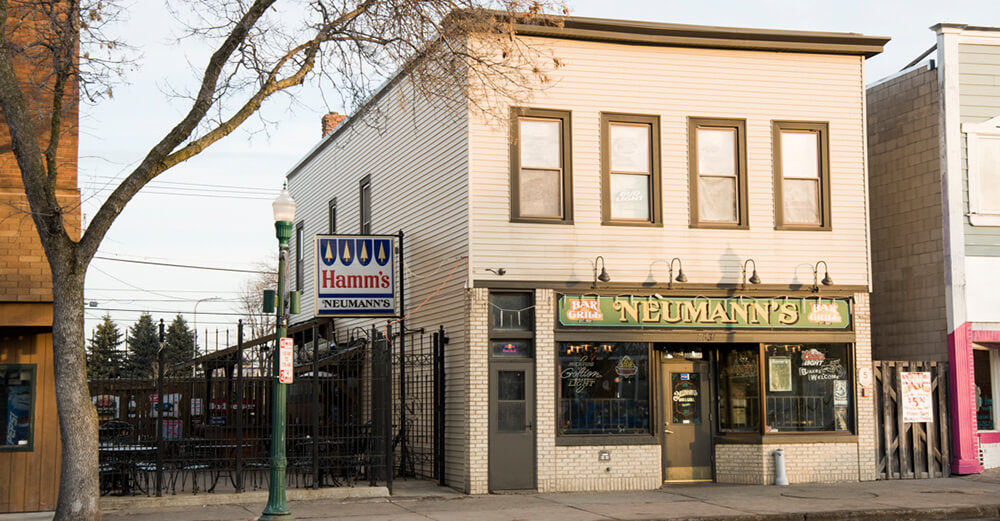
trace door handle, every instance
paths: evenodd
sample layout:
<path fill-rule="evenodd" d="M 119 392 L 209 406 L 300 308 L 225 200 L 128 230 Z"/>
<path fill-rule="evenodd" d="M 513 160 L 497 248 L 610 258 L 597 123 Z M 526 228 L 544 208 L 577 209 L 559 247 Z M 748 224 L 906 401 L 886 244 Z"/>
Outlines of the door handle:
<path fill-rule="evenodd" d="M 673 434 L 674 432 L 668 428 L 670 426 L 667 424 L 665 424 L 663 429 L 665 434 Z"/>

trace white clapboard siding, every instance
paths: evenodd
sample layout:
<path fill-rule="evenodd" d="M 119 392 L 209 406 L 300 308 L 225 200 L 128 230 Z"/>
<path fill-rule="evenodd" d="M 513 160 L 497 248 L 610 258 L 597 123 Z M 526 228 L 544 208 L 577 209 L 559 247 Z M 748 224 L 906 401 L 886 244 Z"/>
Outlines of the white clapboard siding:
<path fill-rule="evenodd" d="M 465 258 L 468 246 L 467 183 L 467 116 L 428 102 L 413 102 L 405 80 L 389 88 L 375 104 L 377 111 L 352 121 L 288 177 L 289 189 L 298 205 L 297 221 L 304 222 L 305 246 L 302 297 L 302 313 L 293 317 L 293 323 L 306 320 L 314 314 L 314 287 L 313 236 L 328 232 L 328 200 L 337 197 L 337 232 L 359 233 L 359 182 L 365 175 L 371 175 L 372 227 L 373 234 L 394 234 L 404 231 L 406 304 L 410 311 L 441 286 L 452 267 L 458 266 L 448 283 L 406 322 L 409 329 L 425 328 L 428 336 L 443 324 L 451 341 L 446 350 L 446 479 L 451 485 L 463 486 L 465 348 L 464 285 L 468 277 Z M 361 320 L 338 319 L 335 324 L 340 334 L 356 327 L 384 326 L 386 320 Z"/>
<path fill-rule="evenodd" d="M 484 269 L 505 267 L 504 279 L 546 282 L 591 281 L 594 256 L 603 255 L 614 283 L 667 282 L 666 260 L 678 256 L 691 283 L 740 282 L 743 259 L 754 258 L 762 281 L 771 284 L 813 283 L 812 266 L 819 260 L 826 260 L 836 284 L 869 285 L 865 162 L 863 58 L 852 56 L 647 46 L 536 38 L 532 42 L 547 47 L 567 65 L 552 74 L 553 85 L 536 95 L 527 106 L 572 111 L 574 225 L 510 223 L 509 149 L 506 127 L 477 116 L 470 119 L 471 266 L 474 279 L 499 278 Z M 619 112 L 660 116 L 661 132 L 663 228 L 601 226 L 600 112 Z M 747 121 L 749 230 L 690 229 L 687 149 L 688 117 L 739 118 Z M 774 231 L 774 209 L 771 124 L 773 120 L 829 122 L 833 231 Z"/>

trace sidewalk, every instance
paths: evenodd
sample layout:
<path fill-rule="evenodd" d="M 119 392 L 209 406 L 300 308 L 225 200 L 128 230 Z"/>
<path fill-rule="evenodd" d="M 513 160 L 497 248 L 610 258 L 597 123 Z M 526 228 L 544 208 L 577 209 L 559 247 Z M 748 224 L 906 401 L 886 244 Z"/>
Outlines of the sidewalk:
<path fill-rule="evenodd" d="M 591 521 L 614 520 L 679 520 L 686 519 L 740 521 L 768 520 L 787 521 L 973 519 L 1000 519 L 1000 472 L 991 472 L 983 475 L 940 479 L 831 484 L 794 485 L 789 487 L 706 484 L 670 485 L 656 491 L 638 492 L 519 494 L 468 496 L 421 481 L 397 481 L 393 497 L 383 497 L 289 501 L 295 519 L 358 521 Z M 151 508 L 131 506 L 121 510 L 105 511 L 106 521 L 246 521 L 258 518 L 265 503 L 258 497 L 241 504 L 170 506 Z M 43 520 L 51 517 L 28 517 L 0 516 L 1 521 L 17 519 Z"/>

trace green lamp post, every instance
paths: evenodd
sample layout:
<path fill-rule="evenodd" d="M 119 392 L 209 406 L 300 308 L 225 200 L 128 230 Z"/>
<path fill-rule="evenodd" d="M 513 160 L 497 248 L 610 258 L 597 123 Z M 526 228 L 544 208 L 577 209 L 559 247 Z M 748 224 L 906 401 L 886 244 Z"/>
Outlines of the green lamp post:
<path fill-rule="evenodd" d="M 260 521 L 285 520 L 293 520 L 286 498 L 286 412 L 287 384 L 279 383 L 279 351 L 280 339 L 286 337 L 288 317 L 285 311 L 285 273 L 296 205 L 286 188 L 283 188 L 277 199 L 272 203 L 276 233 L 279 243 L 279 260 L 276 317 L 277 330 L 273 352 L 272 433 L 270 473 L 268 500 L 261 517 Z"/>

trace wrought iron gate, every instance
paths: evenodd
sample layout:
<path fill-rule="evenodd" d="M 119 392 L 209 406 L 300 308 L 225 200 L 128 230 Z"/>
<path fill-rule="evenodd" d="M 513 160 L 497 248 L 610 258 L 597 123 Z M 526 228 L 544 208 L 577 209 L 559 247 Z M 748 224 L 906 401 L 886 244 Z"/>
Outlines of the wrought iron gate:
<path fill-rule="evenodd" d="M 950 444 L 947 399 L 947 364 L 943 362 L 909 361 L 875 361 L 873 365 L 876 403 L 875 414 L 877 442 L 877 479 L 905 479 L 943 477 L 950 476 Z M 901 385 L 903 372 L 930 372 L 933 422 L 919 423 L 904 422 Z"/>

